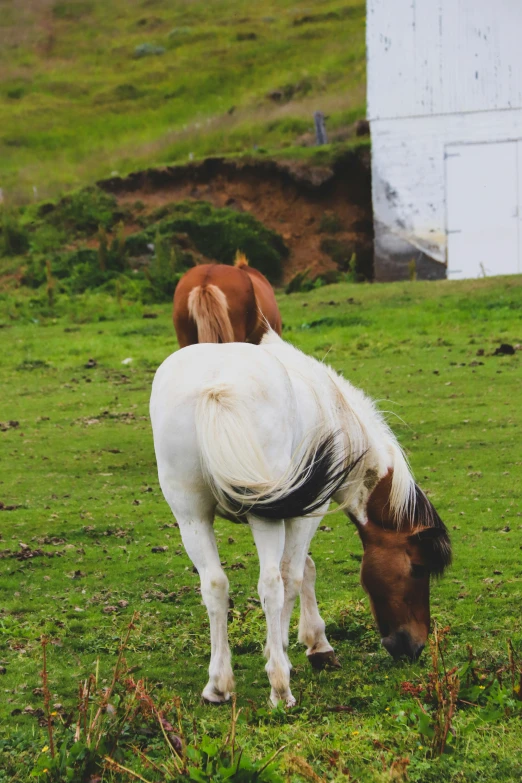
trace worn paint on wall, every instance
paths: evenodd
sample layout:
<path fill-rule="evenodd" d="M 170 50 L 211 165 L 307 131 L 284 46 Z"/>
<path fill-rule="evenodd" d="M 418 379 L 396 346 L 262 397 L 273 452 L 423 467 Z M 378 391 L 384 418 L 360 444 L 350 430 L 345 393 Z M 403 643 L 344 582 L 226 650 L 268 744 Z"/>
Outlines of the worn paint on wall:
<path fill-rule="evenodd" d="M 367 12 L 368 82 L 368 116 L 370 120 L 389 118 L 497 110 L 522 106 L 521 38 L 522 34 L 522 2 L 516 0 L 368 0 Z"/>
<path fill-rule="evenodd" d="M 375 229 L 375 269 L 377 279 L 397 279 L 409 276 L 411 260 L 416 260 L 418 276 L 436 278 L 446 276 L 446 210 L 445 147 L 450 144 L 496 142 L 522 138 L 522 0 L 384 0 L 368 0 L 367 29 L 368 61 L 368 109 L 372 138 L 372 189 Z"/>
<path fill-rule="evenodd" d="M 445 276 L 446 248 L 446 217 L 445 148 L 449 144 L 504 141 L 522 136 L 522 109 L 506 112 L 479 112 L 475 114 L 410 118 L 372 123 L 372 193 L 375 227 L 375 255 L 377 279 L 399 279 L 407 276 L 409 262 L 416 257 L 421 262 L 425 256 L 434 260 L 430 271 L 421 276 L 434 277 Z"/>

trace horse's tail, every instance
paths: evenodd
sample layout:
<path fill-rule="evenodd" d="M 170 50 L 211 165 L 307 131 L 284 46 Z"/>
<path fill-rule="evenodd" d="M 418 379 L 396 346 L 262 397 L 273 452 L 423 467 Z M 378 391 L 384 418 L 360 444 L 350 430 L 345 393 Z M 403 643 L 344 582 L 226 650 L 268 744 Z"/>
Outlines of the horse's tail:
<path fill-rule="evenodd" d="M 194 287 L 188 296 L 188 310 L 197 327 L 199 343 L 226 343 L 235 341 L 234 331 L 229 317 L 227 297 L 220 288 L 211 284 Z"/>
<path fill-rule="evenodd" d="M 196 426 L 202 468 L 206 479 L 222 509 L 238 516 L 249 514 L 270 519 L 294 518 L 312 513 L 328 501 L 344 482 L 361 457 L 353 461 L 348 460 L 339 434 L 327 429 L 313 437 L 307 447 L 300 450 L 299 456 L 292 459 L 289 467 L 283 475 L 275 478 L 261 447 L 252 416 L 243 399 L 231 384 L 223 383 L 207 387 L 200 394 L 196 409 Z"/>
<path fill-rule="evenodd" d="M 234 267 L 241 268 L 248 267 L 249 263 L 247 258 L 245 254 L 241 251 L 237 249 L 234 261 Z"/>

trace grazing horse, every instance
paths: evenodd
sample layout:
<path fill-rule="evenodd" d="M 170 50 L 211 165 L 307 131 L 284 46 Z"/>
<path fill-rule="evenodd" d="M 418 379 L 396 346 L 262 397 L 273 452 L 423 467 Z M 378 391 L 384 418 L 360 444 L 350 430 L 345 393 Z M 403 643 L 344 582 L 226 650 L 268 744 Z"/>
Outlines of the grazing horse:
<path fill-rule="evenodd" d="M 150 408 L 160 485 L 179 526 L 183 543 L 200 576 L 202 597 L 209 613 L 211 639 L 210 678 L 202 694 L 206 700 L 217 703 L 227 701 L 234 686 L 227 632 L 228 579 L 221 565 L 212 526 L 215 513 L 250 525 L 260 562 L 258 589 L 267 624 L 266 664 L 273 703 L 295 704 L 290 688 L 290 662 L 287 655 L 289 623 L 296 596 L 301 598 L 299 637 L 313 666 L 336 661 L 314 598 L 315 569 L 307 549 L 332 497 L 355 523 L 364 547 L 361 576 L 385 649 L 395 658 L 405 655 L 415 660 L 424 647 L 430 627 L 430 574 L 441 574 L 452 558 L 447 530 L 426 495 L 416 486 L 400 446 L 373 402 L 330 368 L 300 352 L 269 331 L 259 347 L 237 343 L 229 345 L 195 345 L 169 356 L 157 371 L 153 384 Z"/>
<path fill-rule="evenodd" d="M 212 343 L 245 342 L 259 344 L 268 327 L 281 334 L 281 318 L 273 290 L 267 279 L 257 270 L 249 266 L 244 254 L 237 252 L 234 266 L 215 264 L 206 264 L 193 267 L 179 281 L 174 296 L 173 320 L 180 348 L 197 343 Z"/>

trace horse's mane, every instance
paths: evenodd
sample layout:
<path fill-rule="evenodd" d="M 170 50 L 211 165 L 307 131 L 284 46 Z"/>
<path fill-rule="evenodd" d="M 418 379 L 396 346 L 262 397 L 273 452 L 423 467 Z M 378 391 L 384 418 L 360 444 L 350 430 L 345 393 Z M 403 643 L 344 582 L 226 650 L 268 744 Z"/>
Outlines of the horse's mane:
<path fill-rule="evenodd" d="M 405 455 L 396 438 L 382 414 L 371 399 L 339 374 L 331 367 L 303 353 L 270 330 L 263 336 L 262 345 L 277 345 L 288 350 L 289 365 L 294 372 L 293 354 L 297 359 L 297 371 L 315 397 L 320 407 L 325 407 L 325 382 L 331 386 L 331 415 L 342 422 L 350 434 L 346 447 L 346 461 L 353 464 L 358 459 L 357 465 L 350 474 L 350 482 L 357 483 L 363 481 L 366 471 L 379 465 L 383 474 L 389 467 L 393 467 L 393 478 L 389 500 L 389 509 L 391 517 L 399 529 L 402 520 L 414 517 L 416 502 L 416 486 Z M 315 371 L 309 372 L 302 372 L 303 360 Z"/>
<path fill-rule="evenodd" d="M 425 561 L 429 567 L 430 573 L 439 577 L 452 562 L 452 556 L 450 540 L 444 523 L 431 502 L 420 488 L 415 484 L 414 523 L 422 528 L 412 536 L 421 547 Z"/>
<path fill-rule="evenodd" d="M 421 547 L 432 574 L 441 574 L 451 561 L 451 547 L 445 526 L 429 499 L 416 484 L 406 457 L 397 439 L 374 401 L 327 365 L 299 351 L 270 330 L 263 338 L 262 345 L 277 345 L 285 351 L 291 373 L 297 374 L 307 384 L 319 407 L 324 409 L 329 400 L 331 421 L 337 421 L 349 434 L 345 448 L 346 464 L 351 466 L 345 487 L 353 484 L 356 491 L 363 482 L 371 492 L 366 482 L 369 475 L 374 476 L 375 484 L 378 475 L 382 476 L 392 468 L 391 488 L 386 506 L 387 518 L 398 531 L 406 522 Z M 353 493 L 346 493 L 347 500 L 340 506 L 348 509 L 354 497 Z M 325 385 L 330 385 L 331 394 L 325 394 Z"/>

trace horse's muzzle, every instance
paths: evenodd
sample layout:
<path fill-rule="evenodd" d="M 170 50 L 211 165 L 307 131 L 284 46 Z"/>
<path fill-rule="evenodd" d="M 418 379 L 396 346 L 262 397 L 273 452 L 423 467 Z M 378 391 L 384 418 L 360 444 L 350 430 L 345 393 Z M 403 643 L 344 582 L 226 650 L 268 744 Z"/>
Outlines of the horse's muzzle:
<path fill-rule="evenodd" d="M 399 631 L 391 635 L 381 639 L 381 643 L 390 655 L 396 660 L 404 656 L 408 658 L 412 661 L 416 661 L 421 654 L 424 648 L 424 644 L 419 644 L 413 641 L 410 636 L 406 631 Z"/>

